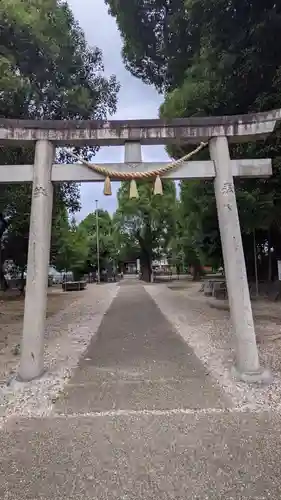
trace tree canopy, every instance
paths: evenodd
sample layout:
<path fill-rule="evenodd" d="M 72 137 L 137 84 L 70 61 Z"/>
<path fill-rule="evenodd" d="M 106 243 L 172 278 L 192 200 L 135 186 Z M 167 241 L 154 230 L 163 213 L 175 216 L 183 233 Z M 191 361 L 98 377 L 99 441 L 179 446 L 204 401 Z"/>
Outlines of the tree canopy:
<path fill-rule="evenodd" d="M 280 81 L 281 75 L 281 55 L 275 44 L 281 28 L 281 1 L 269 0 L 176 0 L 107 0 L 111 13 L 116 18 L 123 40 L 123 55 L 127 68 L 136 76 L 165 92 L 164 101 L 160 109 L 160 116 L 165 118 L 231 114 L 254 112 L 281 107 Z M 235 181 L 244 248 L 248 271 L 251 276 L 253 265 L 253 237 L 257 243 L 260 276 L 266 276 L 265 264 L 268 264 L 268 278 L 271 274 L 271 256 L 274 262 L 273 275 L 276 270 L 276 258 L 281 256 L 281 216 L 280 198 L 281 182 L 280 133 L 278 129 L 267 141 L 230 147 L 232 156 L 250 158 L 268 157 L 273 158 L 273 176 L 269 179 L 239 179 Z M 204 181 L 182 182 L 180 202 L 183 222 L 179 230 L 188 243 L 189 255 L 194 251 L 202 263 L 222 261 L 213 185 Z M 170 147 L 169 152 L 175 157 L 186 151 Z"/>
<path fill-rule="evenodd" d="M 139 182 L 138 187 L 139 199 L 129 199 L 129 182 L 122 183 L 118 195 L 118 208 L 114 219 L 116 227 L 120 234 L 120 245 L 126 248 L 138 249 L 142 273 L 145 280 L 150 281 L 152 266 L 152 260 L 165 254 L 170 244 L 172 236 L 175 232 L 176 210 L 176 192 L 174 182 L 166 180 L 163 184 L 163 196 L 158 196 L 153 194 L 153 181 Z"/>
<path fill-rule="evenodd" d="M 96 47 L 92 48 L 87 45 L 84 34 L 74 17 L 67 3 L 56 0 L 35 0 L 31 2 L 27 0 L 2 0 L 0 8 L 1 31 L 0 82 L 0 116 L 20 118 L 76 119 L 99 118 L 105 118 L 108 112 L 113 113 L 116 108 L 116 97 L 118 85 L 114 76 L 107 78 L 103 75 L 102 52 Z"/>
<path fill-rule="evenodd" d="M 97 211 L 89 214 L 78 224 L 74 220 L 70 221 L 66 211 L 62 212 L 57 219 L 54 229 L 54 241 L 57 248 L 52 259 L 52 263 L 58 271 L 65 272 L 71 271 L 75 277 L 80 278 L 82 275 L 98 271 L 98 254 L 97 241 L 99 244 L 99 266 L 101 271 L 110 268 L 115 270 L 119 263 L 120 253 L 118 249 L 118 240 L 117 233 L 115 229 L 112 216 L 105 210 L 98 209 Z"/>
<path fill-rule="evenodd" d="M 95 213 L 90 213 L 80 224 L 79 228 L 83 229 L 88 236 L 89 253 L 88 254 L 87 263 L 88 269 L 97 269 L 97 239 L 99 243 L 100 269 L 106 269 L 110 262 L 116 266 L 118 254 L 117 254 L 115 230 L 112 218 L 108 212 L 99 208 Z M 97 233 L 97 225 L 98 227 L 98 236 Z"/>
<path fill-rule="evenodd" d="M 192 87 L 193 97 L 198 96 L 193 111 L 187 110 L 189 116 L 195 113 L 200 102 L 199 111 L 208 114 L 230 114 L 248 111 L 249 107 L 257 105 L 261 96 L 266 97 L 265 108 L 274 107 L 275 98 L 279 99 L 278 85 L 280 80 L 280 56 L 278 50 L 274 50 L 276 38 L 280 30 L 281 22 L 280 14 L 281 6 L 279 1 L 269 0 L 255 1 L 251 0 L 107 0 L 111 14 L 115 17 L 123 39 L 123 55 L 126 66 L 132 73 L 147 83 L 151 83 L 159 90 L 170 91 L 180 87 L 182 92 L 178 96 L 178 105 L 181 96 L 181 107 L 185 107 L 185 95 L 190 95 Z M 205 109 L 204 105 L 204 96 L 213 94 L 213 102 L 209 99 Z"/>
<path fill-rule="evenodd" d="M 69 221 L 68 216 L 66 211 L 63 211 L 57 219 L 54 228 L 54 238 L 57 249 L 52 259 L 52 263 L 59 272 L 72 272 L 75 278 L 80 278 L 80 276 L 86 272 L 86 265 L 89 253 L 89 247 L 88 236 L 82 226 L 76 224 L 75 220 Z"/>
<path fill-rule="evenodd" d="M 281 27 L 281 1 L 264 0 L 105 0 L 116 20 L 123 40 L 123 59 L 130 72 L 165 94 L 159 115 L 165 118 L 255 112 L 281 106 L 281 55 L 276 43 Z M 53 0 L 2 0 L 0 7 L 1 32 L 0 71 L 0 117 L 45 119 L 102 118 L 115 111 L 118 87 L 115 77 L 106 78 L 103 73 L 102 55 L 99 49 L 88 47 L 84 35 L 66 3 Z M 118 194 L 118 209 L 113 219 L 105 212 L 99 211 L 101 257 L 105 263 L 110 259 L 121 260 L 130 254 L 141 257 L 143 275 L 149 280 L 152 259 L 164 254 L 177 264 L 192 265 L 197 275 L 204 264 L 221 265 L 222 259 L 213 184 L 208 181 L 180 182 L 180 199 L 176 200 L 175 184 L 164 181 L 164 197 L 153 196 L 151 182 L 139 183 L 139 199 L 129 200 L 128 184 L 123 182 Z M 278 129 L 269 139 L 255 143 L 231 146 L 231 156 L 238 158 L 273 158 L 273 176 L 269 179 L 236 179 L 236 189 L 244 248 L 249 276 L 253 271 L 253 240 L 257 246 L 260 275 L 271 277 L 276 273 L 276 259 L 281 257 L 281 176 L 280 133 Z M 65 210 L 74 211 L 79 207 L 79 188 L 72 184 L 64 184 L 56 187 L 54 209 L 52 259 L 62 258 L 56 240 L 79 249 L 85 267 L 96 266 L 96 214 L 91 214 L 78 226 L 69 223 Z M 4 251 L 21 265 L 26 259 L 30 198 L 30 186 L 0 186 L 0 210 L 11 216 Z M 0 150 L 0 162 L 5 163 L 31 163 L 34 153 L 32 149 Z M 186 149 L 170 146 L 168 152 L 175 157 L 184 154 Z M 61 151 L 59 159 L 67 158 L 67 151 Z M 87 156 L 86 148 L 82 153 Z"/>
<path fill-rule="evenodd" d="M 0 7 L 0 21 L 1 25 L 0 44 L 0 117 L 29 119 L 102 119 L 115 112 L 119 87 L 115 76 L 107 77 L 103 74 L 102 54 L 99 48 L 88 46 L 83 32 L 74 17 L 67 3 L 56 0 L 2 0 Z M 7 256 L 21 262 L 21 266 L 26 263 L 31 193 L 31 186 L 5 185 L 0 183 L 0 211 L 11 218 L 8 230 L 8 235 L 5 239 Z M 71 183 L 64 183 L 55 187 L 53 218 L 53 227 L 65 209 L 75 212 L 79 207 L 79 185 Z M 0 149 L 0 164 L 18 164 L 33 163 L 34 155 L 33 147 L 21 148 Z M 57 152 L 57 161 L 63 161 L 67 156 L 67 151 L 62 150 Z M 82 151 L 82 155 L 95 154 L 95 149 L 88 152 L 86 148 Z M 52 245 L 52 254 L 56 246 Z"/>
<path fill-rule="evenodd" d="M 128 70 L 135 76 L 142 79 L 146 83 L 153 84 L 160 92 L 180 84 L 184 78 L 182 70 L 192 59 L 196 49 L 195 38 L 199 35 L 195 31 L 191 21 L 187 15 L 183 0 L 133 0 L 104 0 L 109 5 L 111 14 L 115 17 L 123 39 L 123 59 Z"/>

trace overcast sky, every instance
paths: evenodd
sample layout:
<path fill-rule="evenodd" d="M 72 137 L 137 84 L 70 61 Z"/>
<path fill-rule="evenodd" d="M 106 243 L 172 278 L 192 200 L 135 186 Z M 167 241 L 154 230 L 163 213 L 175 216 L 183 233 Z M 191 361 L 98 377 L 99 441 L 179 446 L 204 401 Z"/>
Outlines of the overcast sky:
<path fill-rule="evenodd" d="M 106 75 L 115 74 L 122 87 L 118 97 L 117 114 L 110 118 L 121 119 L 157 118 L 159 106 L 163 100 L 153 87 L 148 86 L 132 76 L 124 67 L 121 56 L 121 39 L 114 19 L 108 14 L 108 10 L 103 0 L 68 0 L 75 17 L 84 31 L 89 45 L 98 46 L 103 52 L 103 57 Z M 116 191 L 118 187 L 117 183 L 112 184 L 114 194 L 110 197 L 103 196 L 103 183 L 84 183 L 81 188 L 82 209 L 78 216 L 80 220 L 95 209 L 95 199 L 99 200 L 99 206 L 112 212 L 116 209 Z M 102 147 L 95 157 L 96 162 L 118 162 L 123 161 L 124 147 Z M 151 146 L 142 148 L 144 161 L 164 161 L 168 159 L 163 146 Z"/>

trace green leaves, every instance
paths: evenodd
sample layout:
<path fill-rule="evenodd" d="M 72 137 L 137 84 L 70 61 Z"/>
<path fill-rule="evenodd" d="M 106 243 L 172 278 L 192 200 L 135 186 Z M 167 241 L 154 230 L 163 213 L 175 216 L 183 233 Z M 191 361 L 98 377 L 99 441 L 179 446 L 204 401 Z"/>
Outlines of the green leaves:
<path fill-rule="evenodd" d="M 118 255 L 117 240 L 114 228 L 113 220 L 108 212 L 100 209 L 98 211 L 98 239 L 99 243 L 100 265 L 101 268 L 106 268 L 109 262 L 116 261 L 118 260 Z M 87 264 L 90 270 L 97 267 L 97 223 L 96 212 L 90 214 L 80 223 L 79 227 L 87 236 L 89 251 L 88 250 Z"/>
<path fill-rule="evenodd" d="M 103 119 L 115 112 L 119 85 L 114 76 L 106 77 L 103 72 L 102 53 L 96 46 L 92 48 L 87 45 L 84 34 L 74 17 L 67 3 L 54 0 L 0 0 L 0 21 L 1 29 L 0 52 L 0 116 L 9 118 L 38 119 Z M 14 259 L 26 263 L 27 255 L 26 241 L 28 237 L 31 194 L 31 186 L 0 185 L 0 209 L 12 217 L 6 241 L 7 253 Z M 54 226 L 61 213 L 66 209 L 70 212 L 79 210 L 79 186 L 71 182 L 55 186 L 53 217 L 52 260 L 59 249 L 54 240 L 56 231 Z M 0 149 L 0 164 L 31 164 L 34 160 L 34 148 Z M 80 233 L 69 235 L 66 229 L 67 236 L 64 244 L 70 253 L 72 242 L 75 249 L 80 246 Z M 57 161 L 69 161 L 67 150 L 57 151 Z M 96 147 L 89 151 L 85 147 L 81 153 L 85 156 L 96 153 Z M 17 244 L 12 244 L 16 236 Z M 12 243 L 7 245 L 10 238 Z M 22 245 L 18 242 L 22 238 Z"/>
<path fill-rule="evenodd" d="M 73 118 L 81 119 L 98 118 L 105 118 L 108 112 L 113 113 L 116 109 L 116 100 L 119 87 L 114 76 L 107 78 L 103 75 L 102 55 L 100 50 L 96 47 L 92 48 L 88 47 L 83 33 L 78 24 L 74 19 L 71 11 L 66 3 L 60 3 L 54 0 L 35 0 L 31 2 L 27 0 L 2 0 L 0 8 L 1 36 L 0 82 L 0 112 L 1 116 L 32 118 L 66 119 Z M 14 105 L 22 103 L 22 107 Z M 12 96 L 12 91 L 17 94 Z"/>
<path fill-rule="evenodd" d="M 105 0 L 110 8 L 111 14 L 115 17 L 123 39 L 123 56 L 126 67 L 132 74 L 147 83 L 153 84 L 160 91 L 164 91 L 182 83 L 184 76 L 182 69 L 187 67 L 193 57 L 195 47 L 194 28 L 186 11 L 183 0 L 149 0 Z"/>
<path fill-rule="evenodd" d="M 153 181 L 138 182 L 139 199 L 129 199 L 129 183 L 122 183 L 118 195 L 118 209 L 114 219 L 116 226 L 124 245 L 127 249 L 138 249 L 141 258 L 141 262 L 148 270 L 148 275 L 150 275 L 152 259 L 167 254 L 169 244 L 175 232 L 176 218 L 176 192 L 174 182 L 164 180 L 163 185 L 163 196 L 153 195 Z"/>
<path fill-rule="evenodd" d="M 125 63 L 131 73 L 165 93 L 165 98 L 160 110 L 160 117 L 167 118 L 245 113 L 281 107 L 281 52 L 275 49 L 281 28 L 281 3 L 273 0 L 172 0 L 105 0 L 116 19 L 124 41 L 123 52 Z M 232 158 L 273 158 L 273 176 L 269 179 L 240 179 L 236 181 L 236 191 L 242 232 L 246 255 L 252 251 L 252 243 L 246 245 L 254 230 L 261 254 L 265 254 L 269 239 L 276 252 L 281 256 L 281 183 L 280 130 L 273 135 L 268 141 L 231 147 Z M 199 259 L 202 263 L 220 262 L 222 258 L 215 200 L 212 183 L 195 181 L 181 184 L 181 199 L 175 238 L 173 231 L 172 247 L 173 259 L 184 248 L 185 258 L 190 262 Z M 143 194 L 138 204 L 125 201 L 123 219 L 130 235 L 144 222 L 145 209 L 149 205 L 152 214 L 153 210 L 148 197 Z M 168 150 L 175 157 L 182 156 L 188 148 L 179 148 L 172 144 Z"/>
<path fill-rule="evenodd" d="M 55 239 L 57 247 L 57 251 L 53 260 L 53 263 L 58 271 L 73 271 L 74 276 L 78 277 L 85 272 L 85 267 L 89 251 L 89 247 L 87 235 L 81 226 L 76 226 L 75 222 L 69 223 L 66 212 L 64 210 L 57 218 L 55 226 Z"/>

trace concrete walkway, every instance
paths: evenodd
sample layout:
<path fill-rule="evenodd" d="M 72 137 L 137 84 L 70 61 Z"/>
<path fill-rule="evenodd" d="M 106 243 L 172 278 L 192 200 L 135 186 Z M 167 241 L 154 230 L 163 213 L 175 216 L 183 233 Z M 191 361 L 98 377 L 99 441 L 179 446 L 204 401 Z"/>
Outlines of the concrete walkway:
<path fill-rule="evenodd" d="M 207 373 L 192 351 L 174 331 L 140 283 L 125 280 L 92 341 L 62 396 L 57 402 L 52 415 L 47 418 L 12 418 L 1 432 L 0 497 L 6 500 L 93 500 L 204 499 L 280 499 L 280 436 L 281 426 L 279 415 L 263 412 L 257 413 L 243 412 L 238 408 L 233 408 L 216 383 Z"/>

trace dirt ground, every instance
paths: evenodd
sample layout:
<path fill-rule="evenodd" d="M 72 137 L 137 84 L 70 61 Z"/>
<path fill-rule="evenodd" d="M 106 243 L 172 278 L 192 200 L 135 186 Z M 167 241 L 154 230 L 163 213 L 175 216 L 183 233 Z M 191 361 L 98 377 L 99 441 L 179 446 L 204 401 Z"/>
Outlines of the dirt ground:
<path fill-rule="evenodd" d="M 22 331 L 24 308 L 24 297 L 19 295 L 19 291 L 13 291 L 9 292 L 0 292 L 0 383 L 1 381 L 1 373 L 7 373 L 7 361 L 12 368 L 17 362 Z M 79 297 L 79 292 L 72 292 L 66 293 L 62 291 L 60 287 L 54 287 L 49 289 L 48 293 L 47 312 L 47 318 L 50 318 L 69 305 Z M 11 354 L 14 359 L 11 359 Z"/>
<path fill-rule="evenodd" d="M 0 385 L 6 383 L 8 375 L 14 372 L 19 360 L 21 335 L 22 333 L 24 306 L 24 297 L 20 296 L 16 290 L 12 292 L 0 293 Z M 252 301 L 256 330 L 262 362 L 267 366 L 281 374 L 281 302 L 271 302 L 268 300 L 262 299 Z M 201 285 L 187 280 L 175 280 L 165 284 L 175 298 L 182 296 L 189 300 L 186 304 L 189 308 L 194 300 L 196 305 L 200 303 L 211 318 L 213 317 L 212 310 L 217 309 L 217 315 L 228 317 L 229 313 L 229 309 L 228 302 L 206 297 L 200 291 Z M 83 292 L 74 292 L 64 293 L 59 286 L 49 289 L 48 295 L 47 318 L 52 321 L 53 316 L 55 320 L 57 314 L 65 309 L 82 297 Z M 176 299 L 175 308 L 178 301 Z"/>
<path fill-rule="evenodd" d="M 202 288 L 202 283 L 194 282 L 186 280 L 174 281 L 167 285 L 170 290 L 181 293 L 189 298 L 203 303 L 212 308 L 220 310 L 229 311 L 229 305 L 228 300 L 220 300 L 210 297 L 205 296 L 201 290 Z M 267 298 L 261 296 L 257 298 L 252 298 L 252 306 L 254 318 L 270 322 L 274 321 L 275 324 L 281 324 L 281 301 L 272 301 Z"/>
<path fill-rule="evenodd" d="M 259 352 L 262 365 L 268 367 L 274 372 L 281 376 L 281 301 L 274 302 L 261 297 L 252 301 L 252 307 L 257 341 L 259 346 Z M 227 300 L 218 300 L 212 297 L 206 297 L 200 290 L 202 284 L 189 281 L 179 282 L 175 281 L 166 287 L 172 291 L 174 297 L 183 297 L 188 300 L 190 305 L 194 302 L 194 307 L 201 307 L 209 317 L 210 321 L 218 319 L 229 319 L 229 305 Z M 226 350 L 230 348 L 231 342 L 226 334 L 224 337 L 224 346 Z M 214 329 L 212 337 L 213 342 L 217 342 L 217 336 Z"/>

